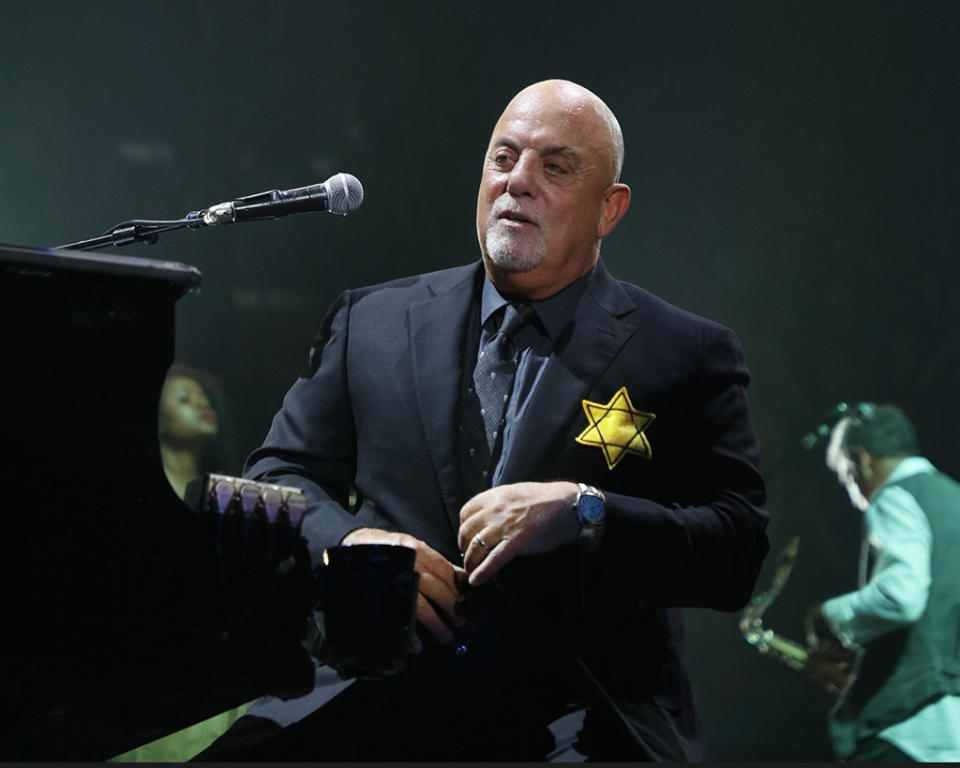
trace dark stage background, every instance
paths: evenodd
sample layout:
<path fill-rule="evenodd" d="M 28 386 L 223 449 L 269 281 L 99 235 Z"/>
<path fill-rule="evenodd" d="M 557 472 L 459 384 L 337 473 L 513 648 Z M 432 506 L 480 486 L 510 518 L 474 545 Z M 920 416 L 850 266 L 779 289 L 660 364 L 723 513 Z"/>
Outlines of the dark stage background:
<path fill-rule="evenodd" d="M 238 195 L 315 183 L 342 169 L 360 177 L 367 194 L 362 208 L 347 219 L 316 214 L 223 228 L 169 233 L 155 246 L 128 246 L 123 253 L 193 264 L 203 270 L 203 288 L 178 304 L 177 359 L 215 373 L 231 396 L 239 455 L 256 446 L 305 357 L 328 303 L 343 289 L 476 259 L 474 201 L 488 132 L 512 93 L 532 81 L 558 75 L 595 89 L 621 118 L 627 149 L 624 179 L 633 189 L 632 210 L 602 248 L 612 272 L 738 331 L 753 374 L 751 397 L 769 484 L 773 551 L 801 535 L 799 563 L 767 623 L 788 636 L 802 640 L 802 618 L 809 604 L 854 586 L 859 520 L 816 453 L 801 454 L 798 440 L 839 400 L 897 401 L 914 417 L 931 461 L 960 476 L 956 395 L 960 357 L 957 242 L 960 3 L 927 1 L 535 3 L 213 2 L 37 2 L 5 5 L 0 23 L 0 242 L 36 246 L 78 241 L 126 218 L 173 218 Z M 689 659 L 717 760 L 829 760 L 823 720 L 831 700 L 800 675 L 760 656 L 740 638 L 736 615 L 688 611 Z M 66 372 L 72 375 L 124 375 L 120 359 L 116 371 Z"/>

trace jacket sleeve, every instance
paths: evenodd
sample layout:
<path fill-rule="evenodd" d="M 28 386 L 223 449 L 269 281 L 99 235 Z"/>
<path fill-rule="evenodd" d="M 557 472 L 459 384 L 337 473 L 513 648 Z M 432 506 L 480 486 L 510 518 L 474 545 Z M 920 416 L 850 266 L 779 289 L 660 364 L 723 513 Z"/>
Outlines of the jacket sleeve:
<path fill-rule="evenodd" d="M 707 607 L 730 611 L 738 610 L 749 600 L 763 560 L 767 552 L 765 490 L 758 466 L 759 446 L 749 414 L 746 393 L 749 377 L 738 340 L 731 331 L 711 323 L 703 326 L 694 365 L 675 394 L 680 407 L 684 447 L 672 464 L 670 485 L 658 500 L 645 498 L 641 487 L 635 493 L 607 493 L 608 521 L 603 541 L 588 566 L 587 579 L 609 598 L 627 601 L 630 605 Z"/>
<path fill-rule="evenodd" d="M 262 445 L 247 458 L 243 474 L 248 478 L 301 488 L 309 502 L 302 529 L 313 562 L 318 562 L 325 548 L 336 545 L 351 530 L 364 526 L 377 526 L 381 523 L 371 505 L 362 504 L 355 513 L 347 509 L 356 467 L 356 435 L 345 360 L 348 340 L 352 294 L 346 291 L 336 301 L 327 314 L 311 348 L 306 368 L 287 393 Z"/>

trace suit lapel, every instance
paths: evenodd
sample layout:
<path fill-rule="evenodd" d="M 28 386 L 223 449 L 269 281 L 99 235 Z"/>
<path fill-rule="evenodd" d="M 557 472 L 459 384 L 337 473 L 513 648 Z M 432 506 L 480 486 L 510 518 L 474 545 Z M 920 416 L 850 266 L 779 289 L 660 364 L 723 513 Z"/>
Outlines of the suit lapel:
<path fill-rule="evenodd" d="M 623 347 L 636 331 L 635 327 L 624 319 L 634 308 L 633 301 L 600 263 L 587 290 L 581 298 L 574 316 L 559 338 L 523 416 L 516 426 L 511 451 L 501 477 L 503 484 L 529 479 L 531 470 L 539 465 L 549 450 L 552 442 L 568 430 L 571 423 L 583 415 L 582 402 Z"/>
<path fill-rule="evenodd" d="M 460 465 L 458 431 L 460 420 L 460 389 L 463 372 L 466 325 L 468 319 L 479 265 L 443 274 L 443 278 L 428 286 L 431 298 L 411 304 L 408 310 L 408 326 L 411 350 L 412 370 L 419 419 L 424 432 L 448 520 L 454 532 L 459 528 L 459 512 L 463 499 Z"/>

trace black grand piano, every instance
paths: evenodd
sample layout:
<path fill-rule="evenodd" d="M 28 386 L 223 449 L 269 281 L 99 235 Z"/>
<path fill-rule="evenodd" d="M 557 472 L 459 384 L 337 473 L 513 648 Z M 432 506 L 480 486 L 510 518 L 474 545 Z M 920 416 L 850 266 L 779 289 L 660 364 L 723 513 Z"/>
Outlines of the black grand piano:
<path fill-rule="evenodd" d="M 208 518 L 182 504 L 164 478 L 158 446 L 157 407 L 164 376 L 174 357 L 175 301 L 199 284 L 200 272 L 182 264 L 111 255 L 0 246 L 0 305 L 3 359 L 0 367 L 3 451 L 1 497 L 3 505 L 2 564 L 4 598 L 0 663 L 0 760 L 103 760 L 264 693 L 295 696 L 310 690 L 313 665 L 301 642 L 311 596 L 305 556 L 296 567 L 249 582 L 228 571 Z"/>

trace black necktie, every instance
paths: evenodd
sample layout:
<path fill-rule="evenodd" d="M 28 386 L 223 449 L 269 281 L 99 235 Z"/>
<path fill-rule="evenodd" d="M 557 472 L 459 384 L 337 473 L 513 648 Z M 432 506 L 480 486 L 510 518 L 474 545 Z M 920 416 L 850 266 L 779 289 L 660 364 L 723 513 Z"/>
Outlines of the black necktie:
<path fill-rule="evenodd" d="M 485 429 L 488 448 L 492 456 L 499 435 L 502 430 L 506 408 L 512 389 L 518 362 L 518 348 L 512 336 L 529 320 L 530 310 L 528 306 L 508 304 L 499 330 L 480 351 L 473 377 L 476 394 L 479 401 Z"/>

